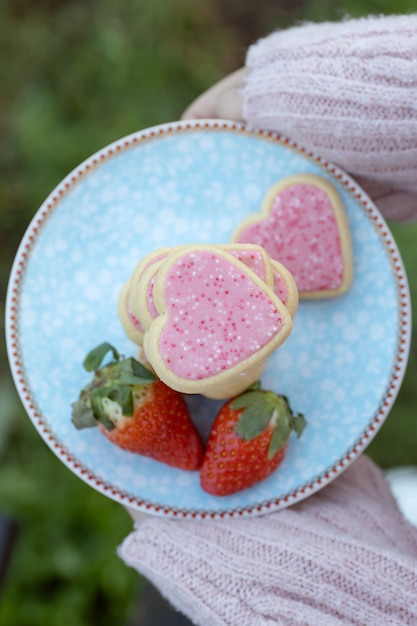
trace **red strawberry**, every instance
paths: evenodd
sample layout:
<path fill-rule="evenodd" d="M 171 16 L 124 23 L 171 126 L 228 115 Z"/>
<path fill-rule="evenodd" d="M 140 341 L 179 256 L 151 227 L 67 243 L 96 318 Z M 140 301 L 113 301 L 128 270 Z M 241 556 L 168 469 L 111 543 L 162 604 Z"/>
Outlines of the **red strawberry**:
<path fill-rule="evenodd" d="M 128 451 L 147 456 L 169 465 L 186 470 L 196 470 L 200 467 L 204 453 L 203 444 L 195 427 L 190 418 L 187 406 L 182 395 L 166 386 L 136 360 L 132 358 L 122 359 L 115 349 L 108 343 L 103 343 L 88 354 L 84 362 L 84 368 L 88 371 L 95 370 L 94 379 L 81 393 L 79 400 L 72 405 L 72 421 L 77 428 L 98 426 L 105 436 L 116 445 Z M 113 354 L 114 360 L 103 367 L 99 368 L 104 358 L 110 350 Z"/>
<path fill-rule="evenodd" d="M 222 496 L 228 495 L 252 486 L 268 477 L 280 464 L 284 459 L 291 430 L 295 431 L 299 437 L 307 424 L 302 414 L 294 415 L 285 396 L 278 395 L 271 391 L 262 390 L 258 382 L 241 395 L 227 402 L 220 410 L 215 419 L 207 444 L 206 451 L 200 474 L 200 482 L 203 490 L 213 495 Z"/>

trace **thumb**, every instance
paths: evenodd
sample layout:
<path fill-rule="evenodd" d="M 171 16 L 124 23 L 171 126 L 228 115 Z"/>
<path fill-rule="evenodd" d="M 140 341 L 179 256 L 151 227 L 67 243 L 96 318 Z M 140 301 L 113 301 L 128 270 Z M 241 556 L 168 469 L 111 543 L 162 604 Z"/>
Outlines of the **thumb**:
<path fill-rule="evenodd" d="M 221 93 L 217 101 L 216 108 L 216 117 L 229 120 L 243 121 L 242 110 L 242 100 L 239 89 L 231 88 Z"/>
<path fill-rule="evenodd" d="M 198 97 L 183 113 L 182 119 L 220 118 L 241 121 L 243 120 L 242 111 L 242 100 L 240 92 L 243 85 L 243 81 L 248 71 L 246 68 L 242 68 L 227 76 Z"/>

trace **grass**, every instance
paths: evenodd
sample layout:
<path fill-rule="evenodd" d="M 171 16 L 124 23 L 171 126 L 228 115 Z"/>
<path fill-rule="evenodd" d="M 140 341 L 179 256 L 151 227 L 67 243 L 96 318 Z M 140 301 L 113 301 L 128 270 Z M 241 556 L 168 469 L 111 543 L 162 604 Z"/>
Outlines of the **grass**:
<path fill-rule="evenodd" d="M 371 13 L 412 11 L 412 1 L 347 1 L 342 4 L 327 0 L 283 2 L 238 0 L 99 0 L 38 0 L 3 1 L 0 5 L 0 37 L 3 62 L 0 67 L 2 89 L 0 127 L 3 148 L 0 155 L 0 278 L 2 286 L 1 307 L 13 257 L 27 224 L 47 194 L 73 168 L 92 153 L 117 138 L 144 127 L 177 119 L 190 101 L 219 78 L 243 64 L 246 46 L 278 26 L 284 27 L 298 20 L 335 19 L 346 13 L 356 16 Z M 20 534 L 0 603 L 0 626 L 57 626 L 65 622 L 75 626 L 106 626 L 129 624 L 141 579 L 119 561 L 115 549 L 132 526 L 124 509 L 95 492 L 67 470 L 42 441 L 25 415 L 13 388 L 2 344 L 0 367 L 0 390 L 2 401 L 0 417 L 0 513 L 8 513 L 20 522 Z M 417 464 L 417 428 L 415 423 L 417 351 L 414 339 L 408 371 L 395 407 L 368 451 L 380 465 Z M 394 226 L 393 230 L 408 270 L 413 301 L 417 303 L 417 246 L 417 226 Z"/>
<path fill-rule="evenodd" d="M 3 594 L 0 612 L 1 625 L 27 626 L 44 624 L 57 625 L 65 623 L 83 626 L 120 623 L 127 614 L 137 586 L 137 580 L 133 572 L 125 567 L 116 556 L 116 548 L 131 527 L 127 514 L 121 507 L 105 499 L 69 472 L 66 468 L 45 446 L 27 419 L 22 419 L 11 434 L 8 443 L 9 452 L 2 456 L 0 499 L 3 510 L 10 512 L 19 523 L 20 529 L 9 578 Z"/>

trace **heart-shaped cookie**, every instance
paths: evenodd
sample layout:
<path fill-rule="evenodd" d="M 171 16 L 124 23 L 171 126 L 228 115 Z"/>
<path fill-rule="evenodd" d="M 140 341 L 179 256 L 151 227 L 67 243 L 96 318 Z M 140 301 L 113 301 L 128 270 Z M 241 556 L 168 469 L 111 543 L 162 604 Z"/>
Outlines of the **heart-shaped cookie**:
<path fill-rule="evenodd" d="M 120 292 L 118 302 L 118 315 L 124 330 L 128 338 L 134 343 L 138 345 L 142 345 L 143 339 L 144 329 L 141 323 L 133 313 L 130 306 L 129 296 L 130 290 L 130 278 L 123 286 Z"/>
<path fill-rule="evenodd" d="M 292 275 L 282 264 L 275 260 L 271 259 L 271 264 L 273 269 L 274 291 L 278 297 L 287 308 L 292 318 L 294 318 L 298 308 L 299 298 L 298 289 L 294 278 Z"/>
<path fill-rule="evenodd" d="M 140 281 L 145 273 L 156 263 L 166 258 L 172 247 L 162 247 L 164 248 L 159 248 L 152 251 L 142 258 L 136 265 L 131 275 L 129 293 L 129 306 L 134 316 L 142 322 L 141 317 L 141 312 L 138 306 L 137 293 Z"/>
<path fill-rule="evenodd" d="M 138 281 L 136 288 L 136 292 L 134 295 L 136 311 L 139 313 L 141 322 L 144 329 L 148 329 L 158 315 L 158 311 L 155 307 L 153 300 L 153 288 L 159 271 L 165 260 L 166 257 L 156 261 L 145 270 Z"/>
<path fill-rule="evenodd" d="M 159 377 L 171 387 L 185 393 L 200 393 L 212 398 L 227 398 L 243 390 L 259 378 L 268 355 L 284 342 L 291 331 L 292 325 L 290 314 L 271 288 L 252 270 L 219 246 L 182 246 L 169 254 L 158 273 L 153 290 L 154 303 L 159 314 L 144 335 L 144 347 L 148 360 Z"/>
<path fill-rule="evenodd" d="M 136 286 L 130 295 L 130 300 L 143 328 L 148 329 L 158 314 L 153 301 L 153 286 L 160 268 L 171 249 L 165 249 L 164 255 L 159 254 L 153 256 L 152 262 L 147 263 L 144 271 L 137 275 L 132 277 L 132 281 Z M 231 254 L 251 269 L 272 288 L 274 285 L 274 272 L 271 260 L 264 250 L 258 246 L 250 244 L 218 244 L 216 247 L 223 249 Z M 180 249 L 179 245 L 176 249 Z"/>
<path fill-rule="evenodd" d="M 293 275 L 301 298 L 321 298 L 334 296 L 345 292 L 351 286 L 353 270 L 350 231 L 343 204 L 335 187 L 322 177 L 311 174 L 300 174 L 283 179 L 272 186 L 267 193 L 263 202 L 261 212 L 251 216 L 238 227 L 231 239 L 235 242 L 252 243 L 263 247 L 271 258 L 281 262 Z"/>
<path fill-rule="evenodd" d="M 170 248 L 162 248 L 153 251 L 141 260 L 136 266 L 129 280 L 126 281 L 120 292 L 118 300 L 118 315 L 126 334 L 130 340 L 139 346 L 142 346 L 143 342 L 144 326 L 136 304 L 136 288 L 139 280 L 149 267 L 166 256 Z"/>
<path fill-rule="evenodd" d="M 247 267 L 256 273 L 268 286 L 273 287 L 274 285 L 274 272 L 272 266 L 271 260 L 263 248 L 256 245 L 244 243 L 235 243 L 231 244 L 225 244 L 221 246 L 223 250 L 227 251 L 233 256 L 240 261 Z"/>
<path fill-rule="evenodd" d="M 148 329 L 158 314 L 153 301 L 153 287 L 159 270 L 172 248 L 164 248 L 153 251 L 141 260 L 135 268 L 130 280 L 126 282 L 121 291 L 118 304 L 118 313 L 124 329 L 128 337 L 139 346 L 143 345 L 144 330 Z M 232 244 L 220 244 L 216 246 L 229 253 L 253 271 L 273 289 L 293 317 L 296 312 L 298 304 L 298 291 L 294 280 L 289 271 L 281 264 L 271 259 L 267 254 L 264 249 L 256 245 L 234 243 Z"/>

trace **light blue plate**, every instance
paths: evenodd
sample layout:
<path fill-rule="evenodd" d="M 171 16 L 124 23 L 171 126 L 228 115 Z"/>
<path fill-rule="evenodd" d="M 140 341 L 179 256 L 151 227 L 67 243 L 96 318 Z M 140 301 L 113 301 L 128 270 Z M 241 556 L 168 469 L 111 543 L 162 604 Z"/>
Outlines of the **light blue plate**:
<path fill-rule="evenodd" d="M 392 406 L 404 374 L 410 341 L 410 301 L 403 266 L 393 238 L 375 207 L 356 184 L 340 170 L 284 138 L 222 121 L 165 124 L 121 139 L 84 162 L 55 189 L 36 214 L 20 245 L 11 275 L 7 301 L 7 337 L 10 361 L 17 388 L 28 413 L 44 440 L 68 467 L 97 490 L 120 502 L 154 514 L 183 517 L 255 515 L 285 507 L 313 493 L 335 478 L 360 454 L 378 430 Z M 198 472 L 188 473 L 121 450 L 109 443 L 96 429 L 77 431 L 70 422 L 70 406 L 89 379 L 81 364 L 86 353 L 106 339 L 126 355 L 135 353 L 135 346 L 126 338 L 118 319 L 116 307 L 119 290 L 139 260 L 154 248 L 185 243 L 227 243 L 239 221 L 257 210 L 269 185 L 287 175 L 305 172 L 320 174 L 337 186 L 345 206 L 352 234 L 354 253 L 354 285 L 346 295 L 338 298 L 300 303 L 291 337 L 269 360 L 263 379 L 264 386 L 289 396 L 294 410 L 305 414 L 309 424 L 300 440 L 292 435 L 286 460 L 275 474 L 257 486 L 227 498 L 210 497 L 200 489 Z M 190 396 L 190 406 L 195 423 L 206 436 L 219 403 Z"/>

